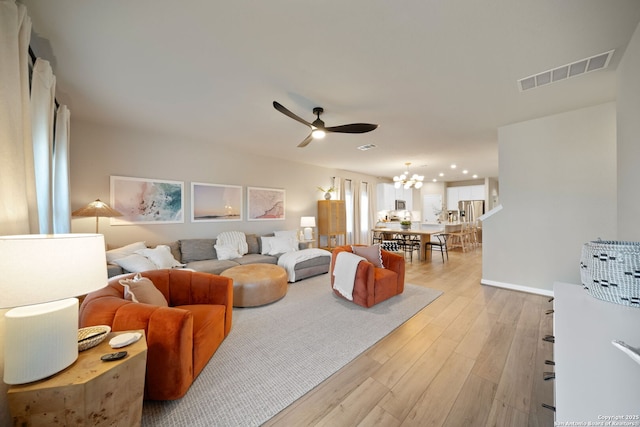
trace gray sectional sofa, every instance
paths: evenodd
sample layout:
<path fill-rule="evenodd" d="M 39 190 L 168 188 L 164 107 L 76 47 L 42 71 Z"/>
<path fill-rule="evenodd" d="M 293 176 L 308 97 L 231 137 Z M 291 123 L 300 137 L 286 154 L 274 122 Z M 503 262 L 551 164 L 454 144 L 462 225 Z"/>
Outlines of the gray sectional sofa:
<path fill-rule="evenodd" d="M 246 239 L 248 247 L 248 253 L 239 258 L 228 260 L 218 260 L 215 247 L 217 238 L 185 239 L 165 244 L 170 248 L 172 254 L 177 261 L 183 264 L 185 268 L 215 274 L 219 274 L 229 268 L 239 265 L 257 263 L 278 264 L 278 260 L 282 254 L 272 255 L 262 255 L 262 237 L 254 234 L 247 234 Z M 308 249 L 314 255 L 308 259 L 295 263 L 295 282 L 300 280 L 328 272 L 332 254 L 326 250 L 326 256 L 315 256 L 318 249 Z M 116 263 L 108 263 L 108 273 L 109 277 L 130 272 L 125 270 Z M 307 249 L 300 249 L 301 253 Z"/>

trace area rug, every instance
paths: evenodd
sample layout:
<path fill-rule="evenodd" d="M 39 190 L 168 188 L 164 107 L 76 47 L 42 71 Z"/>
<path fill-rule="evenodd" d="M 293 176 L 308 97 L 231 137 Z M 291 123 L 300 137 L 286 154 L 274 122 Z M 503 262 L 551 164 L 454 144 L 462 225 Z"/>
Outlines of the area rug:
<path fill-rule="evenodd" d="M 142 426 L 226 426 L 241 427 L 259 426 L 319 384 L 437 298 L 442 292 L 406 283 L 404 293 L 368 309 L 363 308 L 334 295 L 330 288 L 330 276 L 326 274 L 288 285 L 288 293 L 283 299 L 263 307 L 234 309 L 232 330 L 185 396 L 181 400 L 164 402 L 144 401 Z"/>

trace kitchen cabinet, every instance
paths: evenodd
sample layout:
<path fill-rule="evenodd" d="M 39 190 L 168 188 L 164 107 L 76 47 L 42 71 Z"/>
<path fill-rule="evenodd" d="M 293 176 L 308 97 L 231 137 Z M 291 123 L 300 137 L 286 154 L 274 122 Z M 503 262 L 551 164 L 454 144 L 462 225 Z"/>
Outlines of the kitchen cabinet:
<path fill-rule="evenodd" d="M 346 215 L 345 202 L 341 200 L 318 200 L 318 237 L 319 247 L 330 250 L 337 245 L 343 245 L 347 243 L 346 224 Z M 323 243 L 326 238 L 326 246 Z"/>
<path fill-rule="evenodd" d="M 402 200 L 406 201 L 406 210 L 413 210 L 413 188 L 409 189 L 404 189 L 403 187 L 396 189 L 394 184 L 386 183 L 377 184 L 377 211 L 395 211 L 395 200 Z"/>
<path fill-rule="evenodd" d="M 471 186 L 447 187 L 447 210 L 458 210 L 458 201 L 463 200 L 485 200 L 485 185 L 473 185 Z"/>

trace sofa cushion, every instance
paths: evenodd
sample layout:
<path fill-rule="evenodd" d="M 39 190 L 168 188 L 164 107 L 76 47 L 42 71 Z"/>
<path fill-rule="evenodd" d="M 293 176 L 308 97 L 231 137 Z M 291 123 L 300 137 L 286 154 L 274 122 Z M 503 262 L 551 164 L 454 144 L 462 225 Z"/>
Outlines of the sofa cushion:
<path fill-rule="evenodd" d="M 168 307 L 168 302 L 162 293 L 158 290 L 150 279 L 137 275 L 132 278 L 126 279 L 122 279 L 118 282 L 124 287 L 124 299 L 138 303 L 142 303 L 160 306 L 164 307 Z"/>
<path fill-rule="evenodd" d="M 187 263 L 186 268 L 194 270 L 200 272 L 204 272 L 219 275 L 223 271 L 229 268 L 239 265 L 235 260 L 226 260 L 210 259 L 206 260 L 194 261 Z"/>
<path fill-rule="evenodd" d="M 260 252 L 259 237 L 255 234 L 246 234 L 246 239 L 248 247 L 248 253 L 251 254 L 259 254 Z"/>
<path fill-rule="evenodd" d="M 277 257 L 268 255 L 256 254 L 247 254 L 240 258 L 233 260 L 241 265 L 252 264 L 256 263 L 277 264 Z"/>
<path fill-rule="evenodd" d="M 161 269 L 179 267 L 183 267 L 184 265 L 177 261 L 174 257 L 169 246 L 165 245 L 158 245 L 155 249 L 148 248 L 137 250 L 135 253 L 146 257 L 157 266 L 157 268 Z"/>
<path fill-rule="evenodd" d="M 380 246 L 381 245 L 375 244 L 371 246 L 352 246 L 353 253 L 364 258 L 378 268 L 384 268 L 382 258 Z"/>
<path fill-rule="evenodd" d="M 137 242 L 118 248 L 113 249 L 106 251 L 107 262 L 112 262 L 119 258 L 123 258 L 129 255 L 134 254 L 136 250 L 147 248 L 145 242 L 141 242 Z"/>
<path fill-rule="evenodd" d="M 298 242 L 296 241 L 294 242 L 291 238 L 287 237 L 268 237 L 264 236 L 261 238 L 262 242 L 262 255 L 276 255 L 294 251 L 298 250 Z"/>
<path fill-rule="evenodd" d="M 182 263 L 189 263 L 195 261 L 217 259 L 217 255 L 215 249 L 216 239 L 186 239 L 180 241 L 182 256 Z"/>
<path fill-rule="evenodd" d="M 118 258 L 112 261 L 121 267 L 126 271 L 134 273 L 139 272 L 152 270 L 156 270 L 157 266 L 150 260 L 146 257 L 142 255 L 134 253 L 126 256 L 122 258 Z"/>

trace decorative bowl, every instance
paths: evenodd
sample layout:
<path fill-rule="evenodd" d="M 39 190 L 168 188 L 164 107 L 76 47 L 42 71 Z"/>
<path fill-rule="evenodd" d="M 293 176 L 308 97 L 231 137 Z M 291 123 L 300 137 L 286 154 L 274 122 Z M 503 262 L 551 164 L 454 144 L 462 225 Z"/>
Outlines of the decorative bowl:
<path fill-rule="evenodd" d="M 78 351 L 84 351 L 93 347 L 97 345 L 105 339 L 107 335 L 111 330 L 110 326 L 104 325 L 99 325 L 78 329 Z"/>

